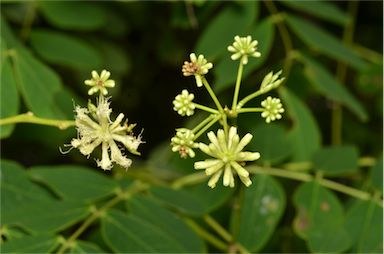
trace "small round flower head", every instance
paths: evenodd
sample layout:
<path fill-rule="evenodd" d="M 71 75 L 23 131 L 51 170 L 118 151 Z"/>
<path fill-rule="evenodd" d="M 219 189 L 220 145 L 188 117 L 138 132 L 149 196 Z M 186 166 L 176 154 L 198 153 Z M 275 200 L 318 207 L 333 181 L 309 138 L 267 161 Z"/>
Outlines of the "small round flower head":
<path fill-rule="evenodd" d="M 269 123 L 277 119 L 281 119 L 282 118 L 281 113 L 283 113 L 285 111 L 280 101 L 281 100 L 277 98 L 273 98 L 269 96 L 268 98 L 261 102 L 261 106 L 265 109 L 264 110 L 261 115 L 264 118 L 266 118 L 266 122 Z"/>
<path fill-rule="evenodd" d="M 198 144 L 194 142 L 194 135 L 192 131 L 188 129 L 182 128 L 175 130 L 177 131 L 175 136 L 171 139 L 172 151 L 175 152 L 179 152 L 181 158 L 187 158 L 188 156 L 192 158 L 195 156 L 195 151 L 194 153 L 193 148 L 197 148 Z"/>
<path fill-rule="evenodd" d="M 190 116 L 194 114 L 195 104 L 192 102 L 194 98 L 194 94 L 188 92 L 188 91 L 184 89 L 181 94 L 177 95 L 173 101 L 174 107 L 173 109 L 178 112 L 181 116 L 186 116 L 184 115 Z"/>
<path fill-rule="evenodd" d="M 251 36 L 243 37 L 235 36 L 234 39 L 235 40 L 233 44 L 227 47 L 228 51 L 232 52 L 231 58 L 232 60 L 236 60 L 240 59 L 244 65 L 248 63 L 248 56 L 256 57 L 260 57 L 262 55 L 257 50 L 258 40 L 253 40 L 252 42 L 252 38 Z"/>
<path fill-rule="evenodd" d="M 88 90 L 88 94 L 91 95 L 98 92 L 99 90 L 102 95 L 106 95 L 108 94 L 107 87 L 111 88 L 115 86 L 115 81 L 110 79 L 109 78 L 111 74 L 109 71 L 103 70 L 100 75 L 94 70 L 91 74 L 92 74 L 92 78 L 89 80 L 85 80 L 85 84 L 93 87 Z"/>
<path fill-rule="evenodd" d="M 183 66 L 182 67 L 182 71 L 184 76 L 189 76 L 194 75 L 195 77 L 197 86 L 200 87 L 203 85 L 202 82 L 202 76 L 208 73 L 209 69 L 213 68 L 213 64 L 209 62 L 205 59 L 203 55 L 199 55 L 197 58 L 195 53 L 190 53 L 190 58 L 191 62 L 185 61 Z"/>
<path fill-rule="evenodd" d="M 278 79 L 282 72 L 281 69 L 280 71 L 274 74 L 273 75 L 273 71 L 272 71 L 265 76 L 262 82 L 260 89 L 266 92 L 270 91 L 270 90 L 278 87 L 282 82 L 285 78 L 282 78 Z"/>
<path fill-rule="evenodd" d="M 212 131 L 207 134 L 209 139 L 212 142 L 208 145 L 199 142 L 199 149 L 213 158 L 214 159 L 208 159 L 204 161 L 199 161 L 194 164 L 195 169 L 205 169 L 205 173 L 211 177 L 207 185 L 213 189 L 223 173 L 223 185 L 226 186 L 235 187 L 233 173 L 237 174 L 242 182 L 249 187 L 252 183 L 249 177 L 249 172 L 242 166 L 243 162 L 256 160 L 260 158 L 260 154 L 257 152 L 242 152 L 243 148 L 251 141 L 252 137 L 250 133 L 247 134 L 240 140 L 236 127 L 231 127 L 227 136 L 224 131 L 225 130 L 219 129 L 216 136 Z"/>
<path fill-rule="evenodd" d="M 78 138 L 74 138 L 71 142 L 71 144 L 74 148 L 78 148 L 82 154 L 89 157 L 96 147 L 100 145 L 102 150 L 102 159 L 97 161 L 98 166 L 105 170 L 109 170 L 113 167 L 113 163 L 116 163 L 127 169 L 131 164 L 133 162 L 122 153 L 123 148 L 119 148 L 116 142 L 118 142 L 124 146 L 128 151 L 134 154 L 140 154 L 137 150 L 139 145 L 142 144 L 141 137 L 135 137 L 130 133 L 135 125 L 128 125 L 126 120 L 121 126 L 121 123 L 124 117 L 124 114 L 120 113 L 113 123 L 110 119 L 110 115 L 112 111 L 109 106 L 108 100 L 101 96 L 96 107 L 92 104 L 89 104 L 89 108 L 82 108 L 78 105 L 75 109 L 76 115 L 75 122 L 78 133 Z"/>

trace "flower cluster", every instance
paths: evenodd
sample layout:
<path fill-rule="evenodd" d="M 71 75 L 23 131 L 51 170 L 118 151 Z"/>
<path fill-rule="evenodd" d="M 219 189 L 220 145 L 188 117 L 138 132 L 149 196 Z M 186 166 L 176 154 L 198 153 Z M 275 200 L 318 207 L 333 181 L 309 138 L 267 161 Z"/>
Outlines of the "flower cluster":
<path fill-rule="evenodd" d="M 189 76 L 194 75 L 195 77 L 197 86 L 199 87 L 203 86 L 202 80 L 202 76 L 203 76 L 208 73 L 209 69 L 213 68 L 213 64 L 208 62 L 204 57 L 203 55 L 199 55 L 197 58 L 195 53 L 191 53 L 190 56 L 190 62 L 186 61 L 185 61 L 183 66 L 182 67 L 182 72 L 184 76 Z"/>
<path fill-rule="evenodd" d="M 268 98 L 261 102 L 261 104 L 264 109 L 261 115 L 264 118 L 266 118 L 266 122 L 269 123 L 277 119 L 281 119 L 282 118 L 281 113 L 283 113 L 285 111 L 281 104 L 280 99 L 276 98 L 273 98 L 269 96 Z"/>
<path fill-rule="evenodd" d="M 235 42 L 231 45 L 227 47 L 228 51 L 232 52 L 231 58 L 232 60 L 236 60 L 240 59 L 242 63 L 242 64 L 246 65 L 248 62 L 248 56 L 256 57 L 260 57 L 261 53 L 257 51 L 258 40 L 252 40 L 251 36 L 243 37 L 235 36 L 234 38 Z"/>
<path fill-rule="evenodd" d="M 204 161 L 199 161 L 194 164 L 195 169 L 205 169 L 206 174 L 211 177 L 207 185 L 214 189 L 220 177 L 224 172 L 223 181 L 223 185 L 233 187 L 235 186 L 233 173 L 237 174 L 242 182 L 247 186 L 251 185 L 252 183 L 249 177 L 249 173 L 241 164 L 246 161 L 253 161 L 260 158 L 260 154 L 257 152 L 242 152 L 243 148 L 251 141 L 252 137 L 250 133 L 247 134 L 240 140 L 236 127 L 231 127 L 227 135 L 223 129 L 218 130 L 217 135 L 210 131 L 207 135 L 211 143 L 207 145 L 203 143 L 199 143 L 199 149 L 215 159 L 208 159 Z"/>
<path fill-rule="evenodd" d="M 176 136 L 171 139 L 172 151 L 175 152 L 179 152 L 181 158 L 187 158 L 188 156 L 192 158 L 195 156 L 195 151 L 194 153 L 193 148 L 197 148 L 198 144 L 194 142 L 194 135 L 192 131 L 188 129 L 182 128 L 178 129 L 177 128 Z"/>
<path fill-rule="evenodd" d="M 184 76 L 194 76 L 198 87 L 204 86 L 211 97 L 216 107 L 217 108 L 213 108 L 193 102 L 195 95 L 184 89 L 180 94 L 176 96 L 173 102 L 173 109 L 181 116 L 193 116 L 196 110 L 201 110 L 210 114 L 192 129 L 180 128 L 176 130 L 176 134 L 171 140 L 171 148 L 173 152 L 178 152 L 181 158 L 194 157 L 196 148 L 212 158 L 201 161 L 194 162 L 194 168 L 198 170 L 204 169 L 207 176 L 211 176 L 208 184 L 211 188 L 215 187 L 221 176 L 223 176 L 223 186 L 235 187 L 235 179 L 234 175 L 238 175 L 242 183 L 247 186 L 252 184 L 249 173 L 244 166 L 246 162 L 254 161 L 260 158 L 259 152 L 249 152 L 243 151 L 244 147 L 251 141 L 252 136 L 249 132 L 241 139 L 237 132 L 237 128 L 228 124 L 228 118 L 236 118 L 240 113 L 261 112 L 261 116 L 266 119 L 267 123 L 281 118 L 281 114 L 284 110 L 278 98 L 273 98 L 269 97 L 261 103 L 262 107 L 248 108 L 242 108 L 246 103 L 256 97 L 276 88 L 283 82 L 284 78 L 280 78 L 282 71 L 275 73 L 271 72 L 266 75 L 261 84 L 260 89 L 238 101 L 241 79 L 244 65 L 248 64 L 248 57 L 259 57 L 262 55 L 257 50 L 258 42 L 250 36 L 243 37 L 235 36 L 233 44 L 228 46 L 228 50 L 234 54 L 230 55 L 232 60 L 240 60 L 239 70 L 234 92 L 232 106 L 222 105 L 207 81 L 204 77 L 213 66 L 202 54 L 197 57 L 195 53 L 190 54 L 190 62 L 185 61 L 182 70 Z M 195 141 L 206 132 L 210 143 L 206 144 Z M 217 134 L 208 130 L 213 126 L 218 123 L 223 127 L 218 129 Z"/>
<path fill-rule="evenodd" d="M 176 96 L 174 101 L 173 102 L 174 107 L 173 109 L 178 112 L 181 116 L 186 116 L 184 115 L 190 116 L 194 114 L 195 105 L 193 104 L 194 94 L 190 93 L 185 89 L 184 89 L 181 94 L 180 94 Z"/>
<path fill-rule="evenodd" d="M 72 139 L 71 146 L 78 149 L 84 155 L 89 157 L 94 150 L 101 145 L 101 160 L 96 160 L 98 166 L 105 170 L 110 170 L 113 166 L 113 162 L 127 169 L 132 164 L 132 160 L 126 157 L 123 150 L 127 149 L 130 153 L 138 155 L 140 154 L 137 150 L 139 146 L 142 142 L 140 134 L 137 138 L 132 134 L 132 130 L 136 124 L 129 124 L 126 119 L 123 123 L 124 114 L 120 113 L 113 122 L 111 119 L 112 110 L 110 107 L 109 99 L 104 97 L 107 92 L 106 87 L 114 87 L 114 80 L 108 80 L 110 73 L 104 70 L 99 77 L 96 71 L 92 71 L 92 80 L 88 80 L 84 83 L 94 86 L 89 91 L 89 95 L 100 90 L 100 95 L 96 106 L 89 101 L 87 109 L 76 105 L 75 111 L 76 115 L 75 120 L 76 127 L 78 134 L 77 138 Z"/>

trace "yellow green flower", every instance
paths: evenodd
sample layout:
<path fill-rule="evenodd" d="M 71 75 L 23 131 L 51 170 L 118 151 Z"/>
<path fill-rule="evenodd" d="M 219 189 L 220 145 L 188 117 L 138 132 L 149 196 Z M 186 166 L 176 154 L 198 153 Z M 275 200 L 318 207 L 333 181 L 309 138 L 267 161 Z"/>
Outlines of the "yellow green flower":
<path fill-rule="evenodd" d="M 103 70 L 100 75 L 95 71 L 95 70 L 91 72 L 92 76 L 91 80 L 86 80 L 83 82 L 87 85 L 93 87 L 88 90 L 88 94 L 91 95 L 100 91 L 101 95 L 107 95 L 108 93 L 107 87 L 108 88 L 113 88 L 115 85 L 115 81 L 110 79 L 109 78 L 111 74 L 109 71 Z"/>
<path fill-rule="evenodd" d="M 235 36 L 234 39 L 235 40 L 233 44 L 227 47 L 228 51 L 232 52 L 231 58 L 232 60 L 236 60 L 240 59 L 240 60 L 244 65 L 248 63 L 248 56 L 255 57 L 259 57 L 262 55 L 257 50 L 258 41 L 256 40 L 252 40 L 252 36 L 243 37 Z"/>
<path fill-rule="evenodd" d="M 190 116 L 194 114 L 195 104 L 192 102 L 194 98 L 194 94 L 190 93 L 185 89 L 180 94 L 176 96 L 173 102 L 174 106 L 174 108 L 172 108 L 182 116 L 186 116 L 184 115 Z"/>

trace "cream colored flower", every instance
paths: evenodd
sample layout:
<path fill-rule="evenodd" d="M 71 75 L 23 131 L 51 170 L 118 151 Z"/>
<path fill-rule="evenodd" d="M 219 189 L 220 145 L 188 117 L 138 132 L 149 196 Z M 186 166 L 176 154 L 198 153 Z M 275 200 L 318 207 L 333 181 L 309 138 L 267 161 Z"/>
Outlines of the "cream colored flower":
<path fill-rule="evenodd" d="M 203 55 L 199 55 L 197 58 L 195 53 L 190 53 L 190 58 L 191 62 L 185 61 L 183 66 L 182 67 L 182 71 L 184 76 L 189 76 L 194 75 L 195 77 L 197 86 L 199 87 L 203 86 L 202 80 L 202 76 L 203 76 L 208 73 L 209 69 L 213 68 L 213 64 L 209 62 L 205 59 Z"/>
<path fill-rule="evenodd" d="M 212 131 L 207 134 L 211 143 L 207 145 L 199 142 L 199 149 L 215 159 L 208 159 L 204 161 L 199 161 L 194 164 L 195 169 L 205 169 L 206 174 L 211 177 L 207 185 L 213 189 L 223 173 L 223 185 L 233 187 L 235 186 L 233 173 L 237 174 L 242 182 L 247 186 L 251 185 L 252 183 L 249 177 L 249 172 L 242 166 L 243 162 L 256 160 L 260 158 L 260 154 L 257 152 L 242 152 L 243 148 L 251 141 L 252 137 L 250 133 L 247 134 L 240 140 L 236 127 L 231 127 L 227 136 L 224 131 L 225 130 L 219 129 L 216 136 Z"/>
<path fill-rule="evenodd" d="M 232 60 L 236 60 L 240 59 L 244 65 L 248 63 L 248 56 L 256 57 L 260 57 L 262 55 L 257 50 L 258 40 L 253 40 L 252 42 L 252 38 L 251 36 L 243 37 L 235 36 L 234 39 L 235 40 L 233 44 L 227 47 L 228 51 L 232 52 L 231 58 Z"/>
<path fill-rule="evenodd" d="M 85 80 L 84 83 L 89 86 L 93 87 L 88 90 L 88 94 L 91 95 L 99 91 L 102 95 L 106 95 L 108 94 L 107 87 L 111 88 L 115 86 L 115 81 L 110 79 L 109 78 L 111 74 L 109 71 L 103 70 L 100 75 L 95 71 L 92 71 L 92 79 L 88 80 Z"/>
<path fill-rule="evenodd" d="M 102 159 L 97 161 L 98 166 L 105 170 L 109 170 L 113 167 L 113 163 L 116 163 L 127 169 L 131 164 L 133 162 L 122 153 L 123 148 L 119 148 L 117 142 L 123 145 L 127 150 L 133 154 L 140 154 L 137 150 L 139 145 L 142 143 L 141 136 L 135 137 L 131 134 L 134 124 L 128 125 L 126 120 L 121 126 L 121 123 L 124 117 L 124 114 L 120 113 L 113 123 L 110 119 L 110 115 L 112 111 L 109 106 L 108 100 L 101 96 L 96 107 L 90 102 L 88 108 L 82 108 L 78 105 L 75 109 L 76 115 L 75 121 L 78 134 L 78 138 L 74 138 L 71 142 L 71 144 L 74 148 L 78 148 L 82 154 L 89 157 L 96 147 L 101 145 L 102 153 Z"/>
<path fill-rule="evenodd" d="M 261 90 L 265 92 L 271 91 L 270 90 L 278 87 L 282 82 L 285 78 L 282 78 L 278 79 L 282 72 L 281 69 L 280 71 L 274 74 L 273 75 L 273 71 L 272 71 L 265 76 L 262 82 L 260 89 Z"/>
<path fill-rule="evenodd" d="M 195 104 L 192 102 L 194 98 L 194 94 L 190 93 L 186 90 L 184 89 L 181 94 L 180 94 L 176 96 L 174 102 L 173 100 L 174 107 L 173 109 L 178 112 L 181 116 L 186 116 L 184 115 L 190 116 L 194 114 Z"/>
<path fill-rule="evenodd" d="M 276 98 L 272 98 L 270 95 L 268 98 L 261 102 L 261 104 L 264 109 L 264 110 L 261 115 L 264 118 L 266 118 L 266 122 L 269 123 L 277 119 L 281 119 L 282 118 L 281 113 L 283 113 L 285 111 L 280 101 L 280 99 Z"/>
<path fill-rule="evenodd" d="M 185 128 L 181 128 L 176 130 L 177 131 L 175 136 L 171 139 L 172 151 L 175 152 L 179 152 L 181 158 L 187 158 L 188 156 L 192 158 L 195 157 L 195 153 L 192 148 L 197 148 L 198 144 L 194 142 L 194 133 L 190 130 Z"/>

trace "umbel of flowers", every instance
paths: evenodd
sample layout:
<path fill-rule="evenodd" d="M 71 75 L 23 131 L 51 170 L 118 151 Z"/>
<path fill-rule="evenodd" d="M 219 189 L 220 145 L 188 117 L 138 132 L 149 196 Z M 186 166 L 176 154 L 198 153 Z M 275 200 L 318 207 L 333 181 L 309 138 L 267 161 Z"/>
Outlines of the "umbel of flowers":
<path fill-rule="evenodd" d="M 70 145 L 73 148 L 77 148 L 81 153 L 89 158 L 97 147 L 101 147 L 101 158 L 96 159 L 97 165 L 104 170 L 110 170 L 115 163 L 126 169 L 131 166 L 132 160 L 125 155 L 126 151 L 137 155 L 141 154 L 137 150 L 142 141 L 140 135 L 136 137 L 132 131 L 136 124 L 128 124 L 128 119 L 124 120 L 124 114 L 120 112 L 114 120 L 111 120 L 112 109 L 110 106 L 110 98 L 103 97 L 108 94 L 107 88 L 115 87 L 115 82 L 109 78 L 111 74 L 107 71 L 103 70 L 100 75 L 96 71 L 92 71 L 92 78 L 84 82 L 86 86 L 91 86 L 88 92 L 89 96 L 98 92 L 100 93 L 95 106 L 90 100 L 86 108 L 75 106 L 75 122 L 78 135 L 77 138 L 73 138 Z"/>
<path fill-rule="evenodd" d="M 281 114 L 285 111 L 279 98 L 273 98 L 269 96 L 261 102 L 260 107 L 244 107 L 246 103 L 257 97 L 267 93 L 281 84 L 284 79 L 280 77 L 281 71 L 275 73 L 271 72 L 266 75 L 262 81 L 259 89 L 245 97 L 239 101 L 239 93 L 243 70 L 244 66 L 248 63 L 250 57 L 258 58 L 262 55 L 257 50 L 258 42 L 250 36 L 243 37 L 235 36 L 233 45 L 228 46 L 228 51 L 232 53 L 231 59 L 239 62 L 237 77 L 231 106 L 222 105 L 213 91 L 205 76 L 213 66 L 203 55 L 190 54 L 190 61 L 185 61 L 182 67 L 182 72 L 184 76 L 194 76 L 197 87 L 205 87 L 217 108 L 213 108 L 194 102 L 195 95 L 189 92 L 185 88 L 180 94 L 176 96 L 173 102 L 173 108 L 179 115 L 188 117 L 193 115 L 197 109 L 208 113 L 207 117 L 198 124 L 193 129 L 181 128 L 176 129 L 176 134 L 171 140 L 172 151 L 179 153 L 181 158 L 194 157 L 196 148 L 211 158 L 201 161 L 194 162 L 194 169 L 199 170 L 204 169 L 207 176 L 211 176 L 207 185 L 214 189 L 222 175 L 223 177 L 223 186 L 235 187 L 235 180 L 234 175 L 237 175 L 245 186 L 250 186 L 252 183 L 249 176 L 249 173 L 244 166 L 246 162 L 254 161 L 260 158 L 259 152 L 252 152 L 244 151 L 247 144 L 249 144 L 253 136 L 249 132 L 240 138 L 237 127 L 228 125 L 228 118 L 237 118 L 238 114 L 255 112 L 260 114 L 263 119 L 268 123 L 282 118 Z M 198 142 L 198 138 L 208 131 L 207 135 L 210 143 L 206 144 L 202 142 Z M 221 127 L 216 132 L 208 130 L 217 123 L 221 123 Z"/>

